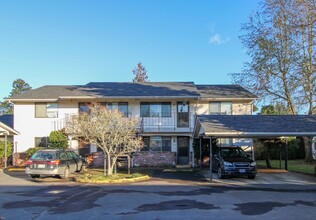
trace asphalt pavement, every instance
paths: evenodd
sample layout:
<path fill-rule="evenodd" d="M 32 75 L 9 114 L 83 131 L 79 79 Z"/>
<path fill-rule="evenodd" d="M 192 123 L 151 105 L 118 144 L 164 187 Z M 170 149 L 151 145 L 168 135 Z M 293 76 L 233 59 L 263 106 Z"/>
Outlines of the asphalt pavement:
<path fill-rule="evenodd" d="M 34 181 L 22 173 L 3 173 L 0 169 L 0 219 L 114 219 L 245 219 L 255 219 L 259 218 L 276 219 L 315 219 L 316 213 L 316 184 L 315 177 L 302 176 L 292 173 L 281 174 L 277 176 L 266 174 L 260 174 L 256 180 L 249 180 L 245 178 L 233 178 L 220 182 L 216 181 L 210 182 L 205 176 L 195 172 L 170 170 L 158 170 L 153 172 L 153 178 L 147 181 L 137 183 L 116 185 L 110 184 L 105 185 L 81 184 L 71 181 L 65 182 L 55 178 L 47 178 Z M 236 182 L 241 184 L 231 184 Z M 283 183 L 284 187 L 280 187 Z"/>

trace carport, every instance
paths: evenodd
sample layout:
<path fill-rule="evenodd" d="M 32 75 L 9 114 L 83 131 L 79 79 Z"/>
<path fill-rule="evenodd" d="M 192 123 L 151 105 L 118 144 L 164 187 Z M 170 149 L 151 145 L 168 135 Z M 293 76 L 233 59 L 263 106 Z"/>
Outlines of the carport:
<path fill-rule="evenodd" d="M 210 178 L 212 179 L 212 140 L 218 138 L 286 138 L 291 136 L 300 137 L 307 137 L 311 140 L 316 134 L 316 115 L 196 115 L 196 122 L 194 130 L 194 138 L 199 139 L 201 148 L 201 141 L 202 138 L 210 140 Z M 287 170 L 287 157 L 288 151 L 286 143 L 285 156 L 285 167 Z M 200 150 L 200 161 L 201 159 L 201 149 Z"/>
<path fill-rule="evenodd" d="M 8 136 L 18 135 L 20 133 L 7 125 L 1 122 L 0 123 L 0 136 L 4 136 L 4 140 L 5 144 L 4 149 L 5 147 L 4 151 L 5 155 L 4 154 L 5 168 L 7 168 L 7 153 L 8 149 L 7 148 Z"/>

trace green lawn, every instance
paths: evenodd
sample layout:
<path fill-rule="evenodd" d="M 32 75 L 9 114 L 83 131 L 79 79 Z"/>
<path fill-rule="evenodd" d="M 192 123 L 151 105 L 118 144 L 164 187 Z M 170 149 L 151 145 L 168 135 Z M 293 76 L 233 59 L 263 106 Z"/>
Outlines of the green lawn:
<path fill-rule="evenodd" d="M 289 160 L 288 163 L 288 170 L 291 171 L 299 172 L 303 173 L 314 174 L 314 164 L 309 164 L 304 162 L 304 160 Z M 279 169 L 280 167 L 280 161 L 278 160 L 271 160 L 271 162 L 272 168 L 276 168 Z M 261 168 L 266 168 L 266 164 L 265 160 L 257 160 L 256 162 L 260 169 Z M 281 163 L 281 169 L 284 169 L 284 159 Z"/>

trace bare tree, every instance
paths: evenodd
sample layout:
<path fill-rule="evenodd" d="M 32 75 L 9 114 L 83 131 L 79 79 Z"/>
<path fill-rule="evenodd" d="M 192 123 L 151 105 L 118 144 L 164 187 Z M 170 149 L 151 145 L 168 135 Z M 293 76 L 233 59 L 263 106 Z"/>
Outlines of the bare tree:
<path fill-rule="evenodd" d="M 94 105 L 89 107 L 90 112 L 84 112 L 74 117 L 67 123 L 65 131 L 70 135 L 80 137 L 102 149 L 106 157 L 107 164 L 104 164 L 104 168 L 107 169 L 107 175 L 109 176 L 113 174 L 113 169 L 119 156 L 125 155 L 139 150 L 143 145 L 142 138 L 137 136 L 139 125 L 139 120 L 136 118 L 127 118 L 118 110 L 110 110 L 104 106 Z"/>
<path fill-rule="evenodd" d="M 135 67 L 132 71 L 134 75 L 133 82 L 147 82 L 149 81 L 146 68 L 143 66 L 141 62 L 140 61 L 137 65 L 137 67 Z"/>
<path fill-rule="evenodd" d="M 247 51 L 248 55 L 251 57 L 251 61 L 246 63 L 242 73 L 237 73 L 231 74 L 234 83 L 241 84 L 262 98 L 262 102 L 285 102 L 288 110 L 290 114 L 296 114 L 302 112 L 306 112 L 312 114 L 315 107 L 316 99 L 316 41 L 316 9 L 315 0 L 263 0 L 259 11 L 254 15 L 250 16 L 249 22 L 241 26 L 244 33 L 240 38 Z M 306 161 L 312 161 L 311 147 L 306 144 L 311 142 L 307 136 L 305 149 L 306 157 Z"/>
<path fill-rule="evenodd" d="M 316 4 L 315 0 L 295 0 L 293 4 L 292 10 L 289 10 L 292 22 L 291 21 L 293 32 L 293 40 L 295 44 L 295 58 L 297 68 L 296 71 L 296 79 L 300 86 L 301 99 L 300 101 L 302 105 L 306 105 L 307 110 L 308 114 L 313 114 L 313 108 L 315 107 L 316 97 Z"/>
<path fill-rule="evenodd" d="M 243 85 L 258 95 L 265 101 L 271 103 L 275 101 L 280 102 L 286 102 L 290 114 L 296 114 L 299 112 L 306 112 L 311 115 L 316 104 L 316 4 L 315 0 L 263 0 L 259 11 L 254 15 L 250 16 L 249 22 L 242 25 L 242 30 L 244 34 L 240 36 L 242 42 L 251 58 L 251 61 L 246 63 L 242 73 L 237 73 L 231 74 L 233 81 Z"/>

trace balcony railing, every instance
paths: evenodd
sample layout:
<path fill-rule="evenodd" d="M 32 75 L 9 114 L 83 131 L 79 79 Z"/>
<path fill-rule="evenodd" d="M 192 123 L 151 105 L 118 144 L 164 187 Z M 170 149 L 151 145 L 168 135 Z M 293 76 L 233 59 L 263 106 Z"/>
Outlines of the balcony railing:
<path fill-rule="evenodd" d="M 141 120 L 141 126 L 142 131 L 166 131 L 187 130 L 191 130 L 193 129 L 194 119 L 194 114 L 190 113 L 180 113 L 173 112 L 170 117 L 160 117 L 162 116 L 156 117 L 142 117 Z"/>
<path fill-rule="evenodd" d="M 55 131 L 63 129 L 71 118 L 72 117 L 77 114 L 73 113 L 69 113 L 64 115 L 66 116 L 63 118 L 52 122 L 52 131 Z"/>
<path fill-rule="evenodd" d="M 194 116 L 196 116 L 192 113 L 181 113 L 173 112 L 170 117 L 164 117 L 160 116 L 156 117 L 141 117 L 140 120 L 141 121 L 140 130 L 143 132 L 150 131 L 155 132 L 168 131 L 172 132 L 173 131 L 191 131 L 193 130 L 194 120 Z M 61 119 L 52 122 L 52 131 L 55 131 L 63 129 L 71 118 L 72 117 L 77 114 L 65 114 L 65 117 Z M 129 114 L 129 117 L 135 117 L 131 114 Z"/>

